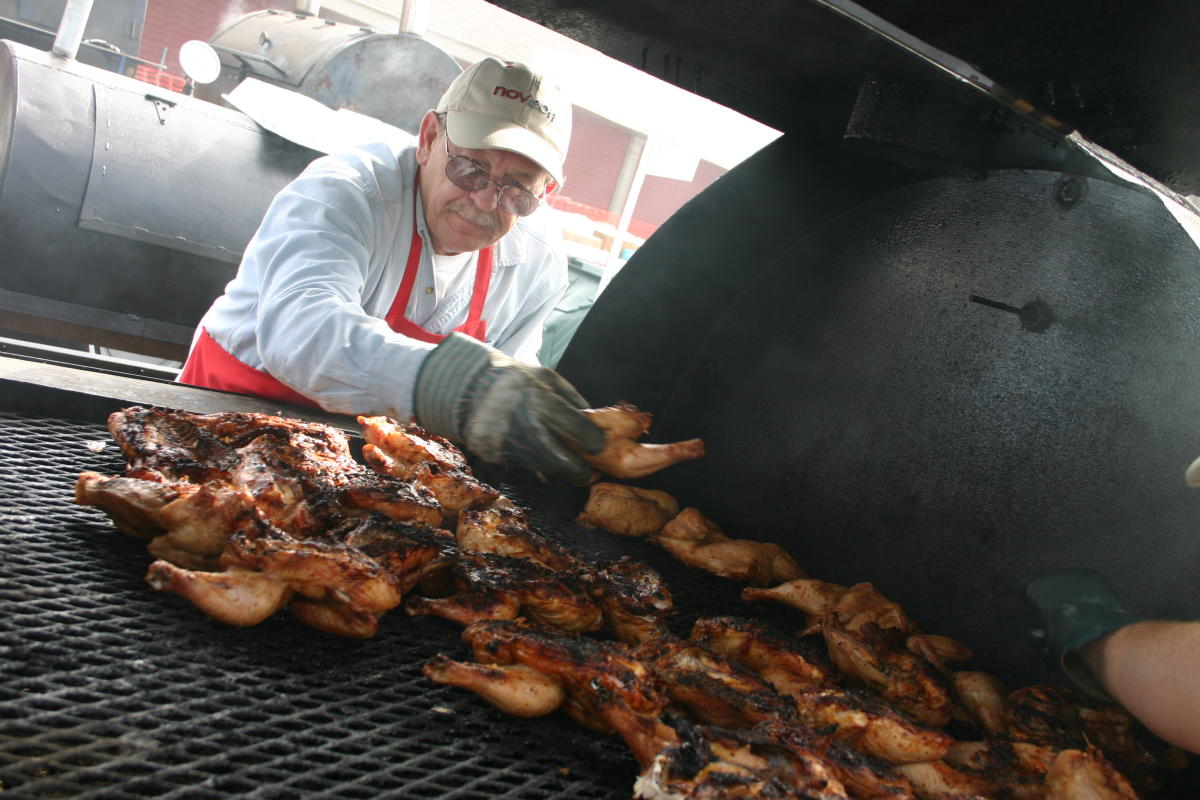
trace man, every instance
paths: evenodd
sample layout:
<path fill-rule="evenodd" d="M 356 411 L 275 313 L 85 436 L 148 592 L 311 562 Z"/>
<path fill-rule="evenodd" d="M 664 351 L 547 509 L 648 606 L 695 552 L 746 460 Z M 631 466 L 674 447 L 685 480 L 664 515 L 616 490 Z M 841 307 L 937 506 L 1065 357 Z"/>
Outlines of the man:
<path fill-rule="evenodd" d="M 179 381 L 311 406 L 343 414 L 384 414 L 403 420 L 413 418 L 426 429 L 460 443 L 487 462 L 515 464 L 582 482 L 592 471 L 577 451 L 599 452 L 605 436 L 577 410 L 587 402 L 553 370 L 534 366 L 544 321 L 568 286 L 560 235 L 532 213 L 560 182 L 570 131 L 570 106 L 553 85 L 524 65 L 487 58 L 462 72 L 421 122 L 415 145 L 376 144 L 317 160 L 275 198 L 245 252 L 237 275 L 202 319 Z"/>

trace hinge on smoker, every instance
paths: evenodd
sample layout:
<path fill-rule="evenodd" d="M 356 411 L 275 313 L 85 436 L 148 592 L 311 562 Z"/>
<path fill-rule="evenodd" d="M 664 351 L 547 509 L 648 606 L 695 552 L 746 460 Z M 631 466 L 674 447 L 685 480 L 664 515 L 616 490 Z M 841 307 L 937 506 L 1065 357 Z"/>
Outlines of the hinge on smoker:
<path fill-rule="evenodd" d="M 165 125 L 166 120 L 163 114 L 164 110 L 175 106 L 176 102 L 168 99 L 159 97 L 149 93 L 145 93 L 144 98 L 153 102 L 160 124 Z"/>

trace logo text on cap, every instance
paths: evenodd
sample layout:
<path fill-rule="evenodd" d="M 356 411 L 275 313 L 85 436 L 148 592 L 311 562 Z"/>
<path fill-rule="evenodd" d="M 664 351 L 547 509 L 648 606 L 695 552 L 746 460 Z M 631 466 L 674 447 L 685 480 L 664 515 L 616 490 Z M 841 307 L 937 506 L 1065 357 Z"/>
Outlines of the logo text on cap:
<path fill-rule="evenodd" d="M 509 89 L 498 84 L 493 91 L 493 95 L 499 95 L 506 98 L 518 100 L 521 104 L 526 104 L 546 115 L 551 123 L 555 119 L 555 115 L 547 106 L 532 95 L 528 95 L 515 89 Z"/>

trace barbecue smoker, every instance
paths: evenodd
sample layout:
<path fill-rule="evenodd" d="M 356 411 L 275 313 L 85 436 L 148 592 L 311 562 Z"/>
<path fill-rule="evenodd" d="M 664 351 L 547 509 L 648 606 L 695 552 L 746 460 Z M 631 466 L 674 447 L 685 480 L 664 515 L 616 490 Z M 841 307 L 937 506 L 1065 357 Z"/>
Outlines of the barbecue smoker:
<path fill-rule="evenodd" d="M 1061 681 L 1030 640 L 1019 584 L 1040 570 L 1075 564 L 1103 569 L 1138 614 L 1194 618 L 1200 593 L 1187 568 L 1197 562 L 1200 494 L 1185 488 L 1182 471 L 1200 451 L 1200 270 L 1186 197 L 1196 185 L 1187 136 L 1169 137 L 1160 84 L 1140 96 L 1092 95 L 1076 117 L 1050 112 L 975 67 L 845 0 L 784 4 L 562 3 L 515 0 L 498 4 L 778 127 L 786 134 L 696 197 L 641 248 L 593 306 L 559 365 L 595 406 L 625 399 L 655 413 L 652 441 L 704 437 L 708 456 L 641 481 L 698 508 L 734 536 L 782 543 L 812 576 L 841 583 L 871 581 L 929 631 L 959 638 L 976 651 L 973 663 L 1014 685 Z M 281 616 L 248 631 L 224 627 L 142 583 L 147 555 L 96 512 L 70 503 L 79 471 L 120 472 L 122 461 L 102 427 L 106 413 L 133 402 L 202 411 L 261 409 L 312 418 L 302 411 L 62 362 L 75 354 L 0 360 L 4 462 L 0 637 L 5 653 L 0 699 L 0 784 L 15 797 L 629 797 L 636 769 L 624 746 L 557 717 L 521 721 L 421 678 L 421 665 L 436 653 L 463 654 L 455 629 L 431 619 L 388 615 L 374 640 L 336 641 Z M 65 165 L 103 166 L 102 153 L 127 147 L 138 135 L 68 137 L 65 129 L 107 131 L 101 107 L 134 109 L 156 136 L 185 136 L 182 114 L 224 118 L 243 143 L 226 145 L 218 172 L 187 172 L 201 186 L 246 162 L 282 177 L 300 157 L 272 151 L 263 132 L 198 99 L 133 90 L 102 76 L 5 44 L 0 149 L 7 156 L 0 205 L 10 312 L 61 327 L 80 316 L 87 335 L 123 320 L 126 346 L 154 353 L 160 320 L 187 332 L 195 317 L 166 317 L 163 295 L 201 311 L 220 280 L 204 283 L 159 236 L 138 260 L 104 251 L 89 218 L 91 182 Z M 745 613 L 735 586 L 679 566 L 647 543 L 585 531 L 573 522 L 586 493 L 505 474 L 503 491 L 533 510 L 532 524 L 597 559 L 626 553 L 659 569 L 675 594 L 681 628 L 700 614 Z M 980 40 L 1083 95 L 1101 85 L 1087 68 L 1095 59 L 1166 55 L 1173 39 L 1148 48 L 1124 13 L 1101 14 L 1088 29 L 1128 33 L 1130 46 L 1110 52 L 1057 37 L 1051 64 L 1028 9 L 1010 6 L 1011 16 L 971 3 L 994 29 Z M 125 227 L 150 237 L 167 195 L 163 186 L 130 183 L 122 194 Z M 925 27 L 930 42 L 947 35 L 901 2 L 879 10 Z M 157 281 L 132 303 L 107 301 L 111 286 Z M 228 205 L 192 210 L 196 229 L 228 219 Z M 1196 797 L 1194 767 L 1159 796 Z M 1172 118 L 1184 128 L 1191 109 L 1181 100 Z M 35 90 L 65 101 L 31 100 Z"/>

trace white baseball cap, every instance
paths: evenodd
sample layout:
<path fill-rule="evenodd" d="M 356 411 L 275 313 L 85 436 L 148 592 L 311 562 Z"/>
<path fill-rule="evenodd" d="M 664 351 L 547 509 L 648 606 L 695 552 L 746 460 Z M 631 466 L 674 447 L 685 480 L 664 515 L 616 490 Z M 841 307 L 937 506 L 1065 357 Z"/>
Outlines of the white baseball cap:
<path fill-rule="evenodd" d="M 563 182 L 563 168 L 571 132 L 571 106 L 558 87 L 525 65 L 489 57 L 471 66 L 455 78 L 440 100 L 436 112 L 446 114 L 446 125 L 451 141 L 458 146 L 473 149 L 499 149 L 514 152 L 526 157 L 544 169 L 557 185 Z"/>

